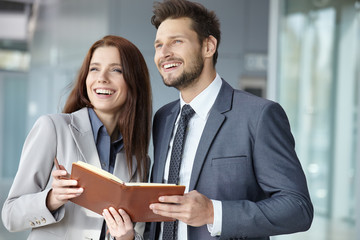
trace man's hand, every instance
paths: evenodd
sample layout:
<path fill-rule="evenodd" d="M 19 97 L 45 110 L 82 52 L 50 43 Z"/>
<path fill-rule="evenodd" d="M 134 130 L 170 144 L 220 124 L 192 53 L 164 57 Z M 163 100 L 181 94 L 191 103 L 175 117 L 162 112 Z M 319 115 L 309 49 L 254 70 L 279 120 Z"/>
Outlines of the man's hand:
<path fill-rule="evenodd" d="M 160 203 L 155 203 L 150 205 L 150 209 L 156 214 L 180 220 L 188 225 L 196 227 L 201 226 L 207 224 L 213 224 L 214 218 L 214 213 L 212 201 L 205 196 L 194 190 L 181 196 L 161 196 L 159 199 Z"/>

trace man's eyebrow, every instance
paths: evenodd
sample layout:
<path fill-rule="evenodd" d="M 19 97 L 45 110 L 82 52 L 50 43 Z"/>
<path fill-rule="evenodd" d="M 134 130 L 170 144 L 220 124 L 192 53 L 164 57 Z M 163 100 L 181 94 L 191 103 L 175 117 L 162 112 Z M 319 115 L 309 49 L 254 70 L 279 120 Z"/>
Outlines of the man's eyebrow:
<path fill-rule="evenodd" d="M 168 37 L 169 39 L 184 38 L 185 38 L 185 35 L 175 35 Z M 161 42 L 159 39 L 156 39 L 154 43 L 155 44 Z"/>

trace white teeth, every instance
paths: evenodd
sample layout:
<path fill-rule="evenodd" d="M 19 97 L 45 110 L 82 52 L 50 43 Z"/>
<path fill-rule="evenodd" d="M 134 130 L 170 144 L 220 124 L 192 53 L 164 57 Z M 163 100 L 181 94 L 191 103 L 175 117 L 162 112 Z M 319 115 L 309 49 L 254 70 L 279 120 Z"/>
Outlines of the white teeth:
<path fill-rule="evenodd" d="M 166 69 L 173 67 L 176 67 L 180 65 L 180 63 L 172 63 L 168 64 L 165 64 L 164 67 Z"/>
<path fill-rule="evenodd" d="M 99 94 L 110 95 L 114 93 L 115 92 L 107 89 L 96 89 L 96 93 Z"/>

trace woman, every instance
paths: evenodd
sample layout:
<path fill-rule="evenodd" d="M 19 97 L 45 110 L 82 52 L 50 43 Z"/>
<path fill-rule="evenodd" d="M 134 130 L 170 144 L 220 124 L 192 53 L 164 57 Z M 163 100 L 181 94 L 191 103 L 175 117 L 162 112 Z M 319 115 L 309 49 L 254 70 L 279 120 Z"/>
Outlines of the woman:
<path fill-rule="evenodd" d="M 105 232 L 110 232 L 111 236 L 117 239 L 132 239 L 141 237 L 144 229 L 144 223 L 137 223 L 133 225 L 129 216 L 122 210 L 116 210 L 112 208 L 104 210 L 103 217 L 69 201 L 73 197 L 80 195 L 85 189 L 76 187 L 78 181 L 65 178 L 69 174 L 65 169 L 71 169 L 72 162 L 84 161 L 109 171 L 124 181 L 147 181 L 149 163 L 147 153 L 150 139 L 151 117 L 151 90 L 148 70 L 144 58 L 138 49 L 130 42 L 123 38 L 115 36 L 107 36 L 92 45 L 85 58 L 75 85 L 68 98 L 62 114 L 54 114 L 40 117 L 34 125 L 25 142 L 22 153 L 19 168 L 2 211 L 2 217 L 5 227 L 10 231 L 19 231 L 32 228 L 29 239 L 105 239 Z M 61 165 L 61 170 L 55 170 L 53 163 L 55 157 Z M 105 221 L 109 227 L 105 227 Z"/>

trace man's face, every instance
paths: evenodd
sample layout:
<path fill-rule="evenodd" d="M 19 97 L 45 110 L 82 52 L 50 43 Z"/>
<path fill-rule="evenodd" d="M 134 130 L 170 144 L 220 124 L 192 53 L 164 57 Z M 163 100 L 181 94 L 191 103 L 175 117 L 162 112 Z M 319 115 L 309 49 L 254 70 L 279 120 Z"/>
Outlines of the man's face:
<path fill-rule="evenodd" d="M 156 37 L 154 45 L 155 49 L 155 53 L 154 60 L 165 84 L 165 85 L 174 87 L 180 90 L 190 86 L 197 81 L 203 69 L 204 63 L 204 59 L 202 55 L 202 48 L 199 42 L 196 32 L 191 29 L 191 20 L 188 18 L 179 18 L 177 19 L 168 19 L 161 23 L 157 31 Z"/>

